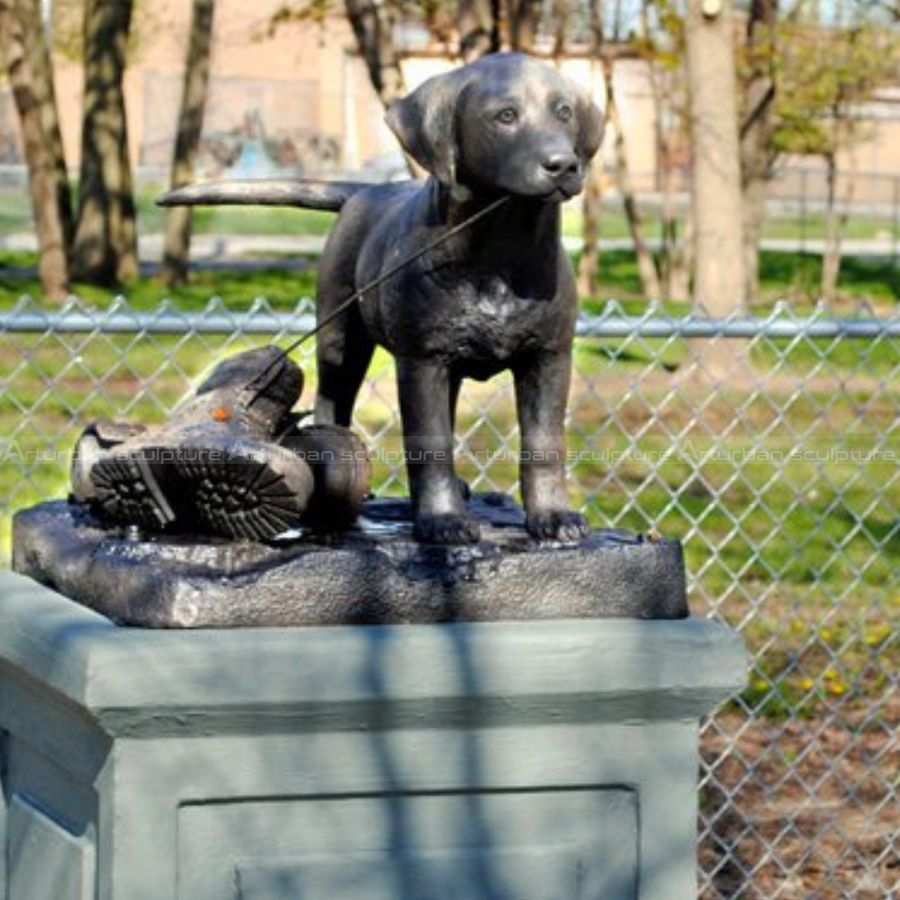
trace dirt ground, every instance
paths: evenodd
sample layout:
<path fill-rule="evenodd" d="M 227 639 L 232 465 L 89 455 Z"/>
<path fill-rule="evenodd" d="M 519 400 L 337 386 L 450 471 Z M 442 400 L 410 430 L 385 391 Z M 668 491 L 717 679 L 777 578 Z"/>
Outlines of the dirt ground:
<path fill-rule="evenodd" d="M 701 900 L 838 900 L 892 900 L 900 895 L 900 700 L 894 696 L 875 709 L 842 716 L 842 721 L 812 719 L 777 722 L 726 715 L 708 724 L 700 745 L 708 769 L 701 795 Z M 730 738 L 733 748 L 725 754 Z"/>

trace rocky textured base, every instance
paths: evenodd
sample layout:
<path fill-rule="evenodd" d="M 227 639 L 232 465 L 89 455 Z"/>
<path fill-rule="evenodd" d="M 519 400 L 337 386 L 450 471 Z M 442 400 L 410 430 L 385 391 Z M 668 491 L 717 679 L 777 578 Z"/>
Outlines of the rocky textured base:
<path fill-rule="evenodd" d="M 145 535 L 134 530 L 105 528 L 78 503 L 59 501 L 42 504 L 16 514 L 13 529 L 13 568 L 121 624 L 162 628 L 226 627 L 582 618 L 679 619 L 688 615 L 682 550 L 678 541 L 653 540 L 621 531 L 595 531 L 574 545 L 536 542 L 524 532 L 522 511 L 503 495 L 479 495 L 471 500 L 471 508 L 484 524 L 482 542 L 472 546 L 446 547 L 421 545 L 412 540 L 408 504 L 401 500 L 368 500 L 357 527 L 327 538 L 297 531 L 266 543 Z"/>

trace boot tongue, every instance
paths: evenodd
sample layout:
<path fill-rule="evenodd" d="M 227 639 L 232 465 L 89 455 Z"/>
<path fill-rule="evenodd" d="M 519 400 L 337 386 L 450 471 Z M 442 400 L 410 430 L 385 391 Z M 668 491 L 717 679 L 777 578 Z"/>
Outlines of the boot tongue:
<path fill-rule="evenodd" d="M 197 397 L 215 391 L 223 393 L 221 407 L 225 409 L 244 407 L 250 398 L 258 392 L 259 398 L 253 405 L 280 419 L 283 414 L 292 408 L 299 399 L 303 388 L 303 378 L 301 369 L 277 347 L 267 346 L 236 354 L 221 361 L 197 390 Z"/>

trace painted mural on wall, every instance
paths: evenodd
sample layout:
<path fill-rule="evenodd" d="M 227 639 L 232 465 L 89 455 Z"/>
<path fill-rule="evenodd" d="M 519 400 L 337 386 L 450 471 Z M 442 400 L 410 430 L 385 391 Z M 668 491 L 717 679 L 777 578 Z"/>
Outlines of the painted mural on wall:
<path fill-rule="evenodd" d="M 320 97 L 311 84 L 271 79 L 219 78 L 211 83 L 198 165 L 202 176 L 208 177 L 261 178 L 276 175 L 327 175 L 336 172 L 341 162 L 341 140 L 318 130 Z M 144 119 L 142 132 L 145 137 L 140 150 L 140 166 L 165 168 L 170 162 L 175 132 L 175 116 L 181 84 L 180 78 L 167 73 L 147 73 L 144 80 Z"/>

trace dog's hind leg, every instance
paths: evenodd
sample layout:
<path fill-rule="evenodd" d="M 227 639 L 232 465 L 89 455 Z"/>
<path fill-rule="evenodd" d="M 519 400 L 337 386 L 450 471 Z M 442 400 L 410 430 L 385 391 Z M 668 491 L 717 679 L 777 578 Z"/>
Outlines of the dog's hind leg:
<path fill-rule="evenodd" d="M 365 328 L 358 308 L 354 306 L 326 326 L 317 336 L 317 354 L 318 386 L 315 407 L 315 421 L 319 424 L 335 424 L 349 427 L 357 394 L 367 372 L 375 347 Z"/>

